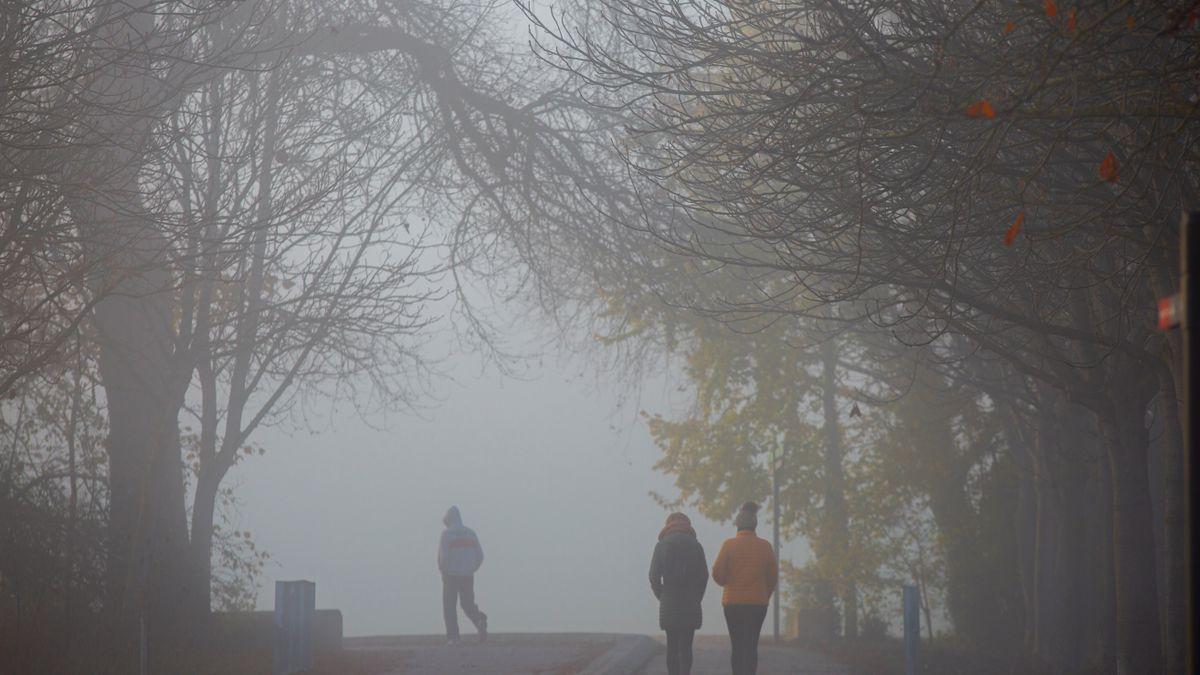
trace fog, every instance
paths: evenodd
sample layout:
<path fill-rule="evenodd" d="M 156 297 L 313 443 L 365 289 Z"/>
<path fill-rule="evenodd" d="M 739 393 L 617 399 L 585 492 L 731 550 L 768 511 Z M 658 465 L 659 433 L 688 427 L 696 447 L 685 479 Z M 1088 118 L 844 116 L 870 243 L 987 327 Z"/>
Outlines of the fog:
<path fill-rule="evenodd" d="M 261 437 L 268 454 L 240 466 L 235 476 L 242 501 L 240 521 L 272 555 L 259 596 L 259 606 L 270 610 L 274 601 L 273 579 L 311 579 L 317 583 L 318 606 L 341 609 L 348 635 L 435 634 L 442 630 L 440 581 L 434 559 L 443 514 L 451 503 L 462 508 L 465 523 L 479 533 L 486 559 L 475 583 L 479 604 L 488 613 L 491 631 L 656 633 L 657 607 L 646 578 L 651 553 L 667 512 L 649 494 L 673 496 L 671 480 L 651 468 L 660 455 L 616 382 L 600 382 L 568 358 L 544 358 L 519 378 L 501 376 L 471 354 L 455 358 L 436 405 L 419 415 L 369 419 L 376 429 L 352 415 L 331 412 L 328 419 L 314 420 L 316 432 L 291 435 L 273 429 Z M 671 408 L 675 386 L 658 377 L 644 385 L 639 406 L 660 412 Z M 702 519 L 694 510 L 689 513 L 710 559 L 734 528 Z M 723 630 L 719 592 L 709 592 L 704 603 L 705 633 Z M 783 555 L 802 559 L 802 546 L 790 543 Z"/>
<path fill-rule="evenodd" d="M 1178 673 L 1200 670 L 1196 562 L 1200 282 L 1200 9 L 1193 3 L 732 0 L 29 0 L 0 8 L 0 672 L 375 675 L 567 673 L 619 662 L 640 675 L 767 672 Z M 782 614 L 781 639 L 759 645 Z"/>

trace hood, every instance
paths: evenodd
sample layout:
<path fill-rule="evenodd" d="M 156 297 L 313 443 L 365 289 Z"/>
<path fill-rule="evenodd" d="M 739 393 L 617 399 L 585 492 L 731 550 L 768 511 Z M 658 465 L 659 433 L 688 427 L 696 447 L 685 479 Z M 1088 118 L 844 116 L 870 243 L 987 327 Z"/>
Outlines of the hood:
<path fill-rule="evenodd" d="M 695 538 L 696 534 L 687 516 L 681 513 L 672 513 L 667 519 L 666 524 L 659 534 L 659 541 L 673 534 L 681 534 Z"/>
<path fill-rule="evenodd" d="M 462 526 L 462 520 L 460 512 L 457 506 L 451 506 L 447 511 L 443 519 L 443 523 L 448 527 L 458 526 Z"/>

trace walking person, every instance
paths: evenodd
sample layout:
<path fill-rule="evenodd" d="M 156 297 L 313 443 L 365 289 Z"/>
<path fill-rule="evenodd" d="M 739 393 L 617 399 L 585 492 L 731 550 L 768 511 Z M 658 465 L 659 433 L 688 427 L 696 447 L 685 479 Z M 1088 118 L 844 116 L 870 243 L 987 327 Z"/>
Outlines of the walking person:
<path fill-rule="evenodd" d="M 487 638 L 487 616 L 476 606 L 474 592 L 474 575 L 483 562 L 483 552 L 476 533 L 463 525 L 461 515 L 457 506 L 451 506 L 443 518 L 445 528 L 441 536 L 437 559 L 443 582 L 443 608 L 448 644 L 456 644 L 460 638 L 456 603 L 460 602 L 464 612 L 477 629 L 480 641 L 485 642 Z"/>
<path fill-rule="evenodd" d="M 708 572 L 705 554 L 687 515 L 677 512 L 669 515 L 663 528 L 659 534 L 650 565 L 649 578 L 652 591 L 659 602 L 659 626 L 666 632 L 667 646 L 667 667 L 669 675 L 690 675 L 692 665 L 694 632 L 702 625 L 701 601 L 707 586 Z"/>
<path fill-rule="evenodd" d="M 724 588 L 722 602 L 732 648 L 731 662 L 733 675 L 755 675 L 757 669 L 759 636 L 771 596 L 776 589 L 778 572 L 775 554 L 770 542 L 756 536 L 758 504 L 746 501 L 735 516 L 736 536 L 724 542 L 715 560 L 712 571 L 713 580 Z"/>

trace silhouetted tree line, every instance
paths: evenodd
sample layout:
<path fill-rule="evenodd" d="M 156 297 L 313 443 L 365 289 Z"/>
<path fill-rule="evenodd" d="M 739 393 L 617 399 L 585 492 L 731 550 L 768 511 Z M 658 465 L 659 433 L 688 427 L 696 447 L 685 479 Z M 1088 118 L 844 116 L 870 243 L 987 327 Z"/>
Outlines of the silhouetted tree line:
<path fill-rule="evenodd" d="M 757 433 L 763 447 L 779 443 L 780 427 L 802 425 L 821 410 L 820 394 L 798 395 L 767 416 L 739 421 L 753 402 L 780 397 L 775 350 L 799 352 L 786 366 L 819 379 L 818 344 L 834 341 L 846 375 L 836 395 L 862 401 L 867 410 L 854 454 L 821 466 L 801 466 L 812 478 L 787 504 L 798 511 L 814 500 L 826 522 L 798 523 L 818 555 L 855 547 L 867 558 L 871 544 L 909 527 L 899 515 L 912 508 L 937 531 L 943 590 L 956 633 L 981 646 L 1021 652 L 1052 667 L 1178 673 L 1183 648 L 1178 337 L 1155 332 L 1155 300 L 1176 290 L 1179 212 L 1197 205 L 1197 24 L 1195 3 L 1137 5 L 1103 2 L 676 2 L 605 0 L 587 8 L 551 13 L 528 7 L 541 57 L 575 78 L 582 100 L 625 117 L 612 142 L 645 206 L 624 219 L 660 247 L 662 272 L 597 278 L 601 343 L 647 342 L 682 349 L 697 408 L 681 421 L 654 420 L 665 452 L 662 468 L 676 475 L 682 497 L 727 518 L 729 503 L 764 494 L 764 454 L 746 443 Z M 843 471 L 879 496 L 911 495 L 879 528 L 876 513 L 850 513 L 848 533 L 836 536 L 851 483 L 840 489 Z M 859 568 L 840 560 L 822 573 L 842 588 L 847 619 L 854 611 L 852 590 L 901 554 Z M 840 458 L 836 435 L 785 441 L 791 453 L 807 444 Z M 727 332 L 694 326 L 697 316 L 717 321 Z M 714 381 L 737 385 L 710 398 Z M 635 365 L 640 345 L 621 353 Z M 718 436 L 725 424 L 746 432 Z"/>
<path fill-rule="evenodd" d="M 1176 672 L 1183 646 L 1177 342 L 1153 331 L 1153 300 L 1174 290 L 1178 211 L 1196 202 L 1196 8 L 1186 3 L 1139 6 L 1101 2 L 677 2 L 617 0 L 527 8 L 540 63 L 515 53 L 491 3 L 253 0 L 188 3 L 49 0 L 5 5 L 0 14 L 0 401 L 7 430 L 26 402 L 93 388 L 103 469 L 87 474 L 6 459 L 4 522 L 41 557 L 76 560 L 55 582 L 9 571 L 39 568 L 0 557 L 6 598 L 65 583 L 90 590 L 69 597 L 98 607 L 109 650 L 96 667 L 127 671 L 145 617 L 154 659 L 168 663 L 204 631 L 211 605 L 223 478 L 253 453 L 255 429 L 303 417 L 306 402 L 333 395 L 363 408 L 404 408 L 421 395 L 433 371 L 423 355 L 435 303 L 449 293 L 471 343 L 503 361 L 505 346 L 466 290 L 475 279 L 498 303 L 518 299 L 550 318 L 569 340 L 584 325 L 631 372 L 662 353 L 681 354 L 696 406 L 686 420 L 650 419 L 682 498 L 721 518 L 736 501 L 764 494 L 765 455 L 783 451 L 787 528 L 812 540 L 816 562 L 795 574 L 850 635 L 870 623 L 900 580 L 919 582 L 965 640 L 1060 667 Z M 79 536 L 33 540 L 17 509 L 33 509 Z M 45 458 L 73 457 L 74 433 L 44 438 Z M 3 438 L 5 459 L 25 452 L 16 432 Z M 73 418 L 62 405 L 29 430 Z"/>
<path fill-rule="evenodd" d="M 507 292 L 545 288 L 560 272 L 552 252 L 581 205 L 616 197 L 603 165 L 588 161 L 590 140 L 577 132 L 589 121 L 553 79 L 532 78 L 534 61 L 509 52 L 496 7 L 488 3 L 250 0 L 189 3 L 51 1 L 7 4 L 0 11 L 0 402 L 6 423 L 19 419 L 29 397 L 47 397 L 72 377 L 102 392 L 87 409 L 103 419 L 103 440 L 88 452 L 104 461 L 87 475 L 95 503 L 83 514 L 61 504 L 82 473 L 35 469 L 23 460 L 20 436 L 4 434 L 4 526 L 47 535 L 30 545 L 59 546 L 52 531 L 68 522 L 87 532 L 69 572 L 34 565 L 0 556 L 0 577 L 14 602 L 50 581 L 84 588 L 102 629 L 90 652 L 62 668 L 131 672 L 145 623 L 151 662 L 170 665 L 203 648 L 212 604 L 243 604 L 247 594 L 225 582 L 253 576 L 262 560 L 248 534 L 220 528 L 224 478 L 236 463 L 263 452 L 251 439 L 261 426 L 302 419 L 308 401 L 333 396 L 364 410 L 405 408 L 424 392 L 431 370 L 423 350 L 433 318 L 428 306 L 462 290 L 458 279 L 473 273 Z M 486 315 L 461 297 L 451 307 L 465 317 L 465 336 L 504 359 Z M 40 453 L 58 463 L 77 436 L 44 437 Z M 220 542 L 232 535 L 243 554 L 230 558 Z M 42 414 L 38 426 L 63 422 L 60 411 Z"/>

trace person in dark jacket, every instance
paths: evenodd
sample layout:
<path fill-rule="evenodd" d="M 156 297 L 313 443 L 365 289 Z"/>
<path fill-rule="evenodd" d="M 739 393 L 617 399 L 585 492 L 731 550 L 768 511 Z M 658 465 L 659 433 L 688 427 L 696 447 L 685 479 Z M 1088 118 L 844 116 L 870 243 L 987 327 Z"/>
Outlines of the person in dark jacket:
<path fill-rule="evenodd" d="M 476 606 L 474 592 L 474 574 L 483 563 L 483 552 L 477 536 L 473 530 L 463 525 L 461 515 L 457 506 L 451 506 L 442 520 L 446 527 L 440 538 L 437 562 L 443 581 L 443 608 L 448 644 L 455 644 L 460 639 L 456 604 L 460 601 L 463 611 L 476 627 L 481 643 L 487 639 L 487 616 Z"/>
<path fill-rule="evenodd" d="M 672 513 L 668 517 L 653 553 L 649 574 L 651 588 L 659 603 L 659 626 L 666 632 L 668 675 L 690 675 L 692 663 L 692 646 L 694 634 L 702 625 L 701 601 L 707 587 L 708 573 L 705 555 L 687 516 L 681 513 Z"/>

